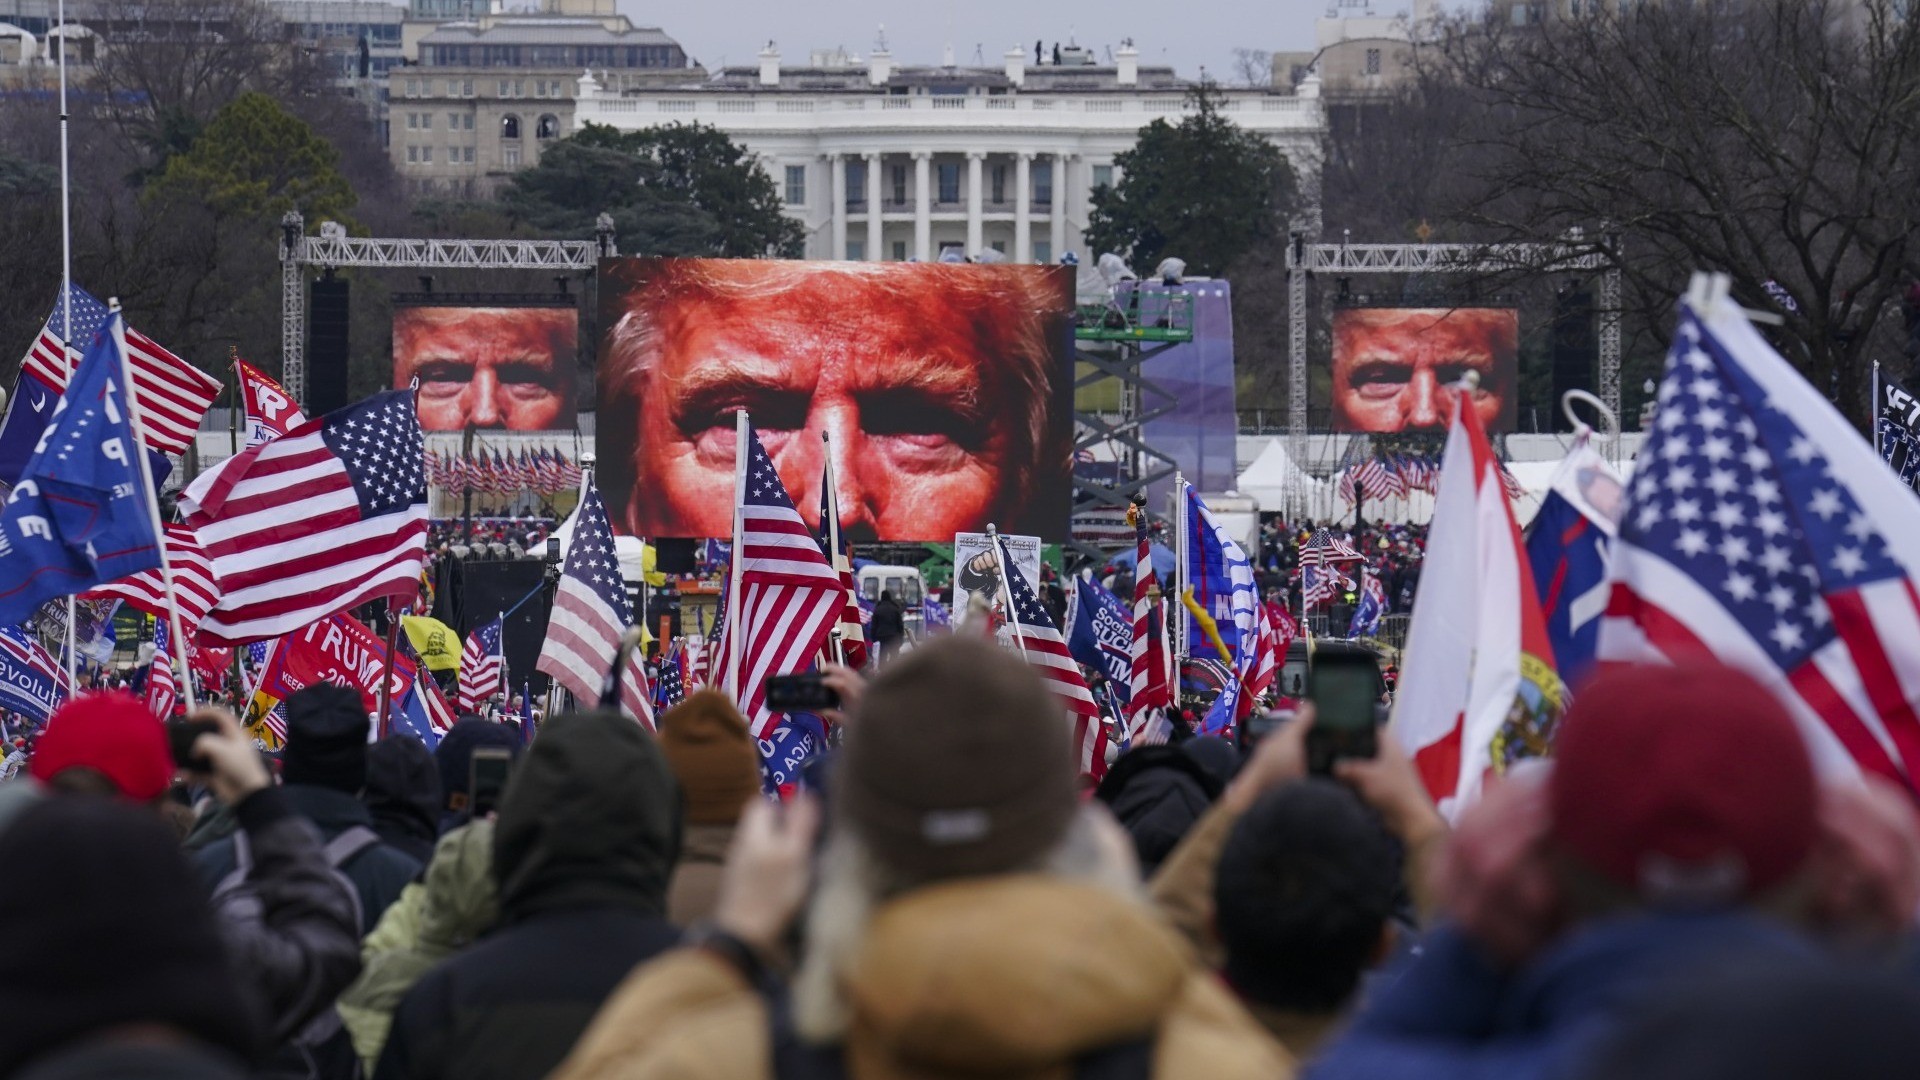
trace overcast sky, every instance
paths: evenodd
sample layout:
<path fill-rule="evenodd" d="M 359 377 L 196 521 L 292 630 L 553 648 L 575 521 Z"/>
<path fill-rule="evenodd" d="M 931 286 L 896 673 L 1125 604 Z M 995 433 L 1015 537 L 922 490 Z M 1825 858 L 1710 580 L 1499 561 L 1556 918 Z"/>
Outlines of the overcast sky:
<path fill-rule="evenodd" d="M 771 38 L 789 62 L 804 62 L 810 50 L 842 46 L 864 57 L 873 47 L 878 27 L 884 24 L 891 51 L 900 63 L 938 63 L 949 41 L 960 64 L 973 63 L 977 47 L 989 66 L 997 66 L 1004 51 L 1016 43 L 1029 50 L 1036 39 L 1052 44 L 1074 38 L 1104 57 L 1104 50 L 1131 36 L 1146 63 L 1170 63 L 1182 77 L 1197 77 L 1202 66 L 1217 77 L 1231 79 L 1234 48 L 1287 50 L 1312 48 L 1315 22 L 1335 0 L 1042 0 L 981 0 L 942 4 L 892 0 L 831 0 L 827 3 L 797 3 L 793 0 L 720 0 L 668 5 L 619 0 L 620 10 L 640 25 L 659 25 L 705 67 L 752 64 L 759 49 Z M 1391 14 L 1406 10 L 1406 0 L 1375 0 L 1375 11 Z"/>

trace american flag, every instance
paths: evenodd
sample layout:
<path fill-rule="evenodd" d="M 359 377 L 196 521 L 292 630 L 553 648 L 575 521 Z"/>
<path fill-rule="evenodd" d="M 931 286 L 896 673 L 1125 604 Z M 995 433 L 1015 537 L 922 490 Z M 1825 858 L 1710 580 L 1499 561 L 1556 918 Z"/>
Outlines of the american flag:
<path fill-rule="evenodd" d="M 169 646 L 169 629 L 165 617 L 156 621 L 153 640 L 154 648 L 145 689 L 145 702 L 149 710 L 159 719 L 166 720 L 172 716 L 180 695 Z"/>
<path fill-rule="evenodd" d="M 1335 568 L 1316 562 L 1303 562 L 1300 570 L 1302 586 L 1303 608 L 1309 610 L 1331 601 L 1337 594 L 1341 585 L 1349 586 L 1353 583 Z"/>
<path fill-rule="evenodd" d="M 1717 299 L 1701 310 L 1685 304 L 1660 391 L 1656 429 L 1640 455 L 1609 571 L 1612 589 L 1597 648 L 1601 661 L 1657 661 L 1705 653 L 1758 675 L 1796 713 L 1823 766 L 1876 773 L 1909 788 L 1920 761 L 1920 601 L 1914 583 L 1920 568 L 1920 505 L 1841 415 L 1754 331 L 1730 300 Z"/>
<path fill-rule="evenodd" d="M 710 652 L 709 643 L 704 635 L 695 635 L 686 638 L 683 653 L 685 665 L 684 686 L 688 689 L 697 689 L 707 684 L 709 680 L 709 669 L 708 660 Z"/>
<path fill-rule="evenodd" d="M 535 667 L 569 689 L 580 704 L 596 703 L 623 636 L 634 621 L 631 602 L 622 576 L 610 525 L 597 485 L 590 479 L 575 520 L 575 528 L 550 616 L 545 642 Z M 652 731 L 654 718 L 645 671 L 638 650 L 633 650 L 620 674 L 620 708 Z"/>
<path fill-rule="evenodd" d="M 717 664 L 723 669 L 732 662 L 733 635 L 740 634 L 736 697 L 757 738 L 769 739 L 781 716 L 765 706 L 766 680 L 770 676 L 803 671 L 812 664 L 845 606 L 845 586 L 799 515 L 751 425 L 745 425 L 744 500 L 738 508 L 734 555 L 737 560 L 738 624 L 723 619 Z"/>
<path fill-rule="evenodd" d="M 503 618 L 497 618 L 473 630 L 467 637 L 460 660 L 457 684 L 457 703 L 462 713 L 478 713 L 493 695 L 503 693 L 505 688 L 502 652 Z"/>
<path fill-rule="evenodd" d="M 1001 572 L 1011 600 L 1011 618 L 1019 624 L 1013 628 L 1017 643 L 1027 660 L 1067 708 L 1079 717 L 1097 722 L 1099 711 L 1076 662 L 1071 656 L 1064 640 L 1023 573 L 1017 567 L 1004 537 L 997 537 Z"/>
<path fill-rule="evenodd" d="M 1248 691 L 1241 703 L 1240 715 L 1243 719 L 1251 710 L 1254 700 L 1272 686 L 1280 668 L 1284 664 L 1287 651 L 1298 632 L 1297 624 L 1284 606 L 1273 603 L 1262 603 L 1258 609 L 1259 633 L 1258 651 L 1252 673 L 1247 681 Z"/>
<path fill-rule="evenodd" d="M 220 592 L 214 577 L 213 566 L 192 529 L 182 524 L 165 525 L 165 548 L 171 571 L 183 632 L 190 641 L 195 639 L 200 625 L 219 600 Z M 162 573 L 156 568 L 97 587 L 82 594 L 85 599 L 118 598 L 137 610 L 167 620 L 170 611 Z"/>
<path fill-rule="evenodd" d="M 839 519 L 831 458 L 823 465 L 819 540 L 822 550 L 838 574 L 843 585 L 844 599 L 838 622 L 834 628 L 838 633 L 842 659 L 837 661 L 857 670 L 865 666 L 867 650 L 863 626 L 866 621 L 855 585 L 850 558 L 843 540 L 839 551 L 834 549 L 833 539 L 839 532 Z"/>
<path fill-rule="evenodd" d="M 222 645 L 279 636 L 383 595 L 409 602 L 417 593 L 427 531 L 423 438 L 410 389 L 383 393 L 301 425 L 284 436 L 247 449 L 193 482 L 179 502 L 212 564 L 222 595 L 201 626 L 201 638 Z"/>
<path fill-rule="evenodd" d="M 1356 500 L 1355 476 L 1360 466 L 1350 464 L 1340 471 L 1337 486 L 1337 493 L 1339 498 L 1346 503 L 1352 503 Z"/>
<path fill-rule="evenodd" d="M 1409 486 L 1407 477 L 1403 474 L 1394 458 L 1375 458 L 1379 468 L 1379 485 L 1375 490 L 1380 494 L 1388 497 L 1403 498 L 1408 494 Z"/>
<path fill-rule="evenodd" d="M 185 454 L 205 413 L 222 391 L 221 380 L 199 370 L 128 326 L 125 332 L 128 356 L 133 373 L 134 396 L 141 409 L 145 442 L 158 451 Z M 73 338 L 70 348 L 62 348 L 66 306 L 57 298 L 50 317 L 24 359 L 21 368 L 58 391 L 66 387 L 68 367 L 77 365 L 82 351 L 106 321 L 109 311 L 106 305 L 76 285 L 71 289 Z"/>
<path fill-rule="evenodd" d="M 1330 529 L 1323 527 L 1314 532 L 1300 550 L 1301 564 L 1323 566 L 1332 562 L 1358 560 L 1363 560 L 1364 556 L 1352 547 L 1346 539 L 1333 533 Z"/>
<path fill-rule="evenodd" d="M 663 712 L 680 703 L 685 697 L 685 683 L 681 668 L 683 653 L 676 647 L 662 658 L 659 678 L 654 689 L 655 709 Z"/>
<path fill-rule="evenodd" d="M 1148 517 L 1144 506 L 1131 507 L 1134 524 L 1137 560 L 1133 598 L 1128 713 L 1128 741 L 1149 742 L 1164 741 L 1170 730 L 1157 712 L 1170 706 L 1172 701 L 1168 678 L 1168 647 L 1165 638 L 1165 624 L 1157 602 L 1150 597 L 1155 578 L 1151 559 Z M 1157 721 L 1156 730 L 1148 730 Z"/>

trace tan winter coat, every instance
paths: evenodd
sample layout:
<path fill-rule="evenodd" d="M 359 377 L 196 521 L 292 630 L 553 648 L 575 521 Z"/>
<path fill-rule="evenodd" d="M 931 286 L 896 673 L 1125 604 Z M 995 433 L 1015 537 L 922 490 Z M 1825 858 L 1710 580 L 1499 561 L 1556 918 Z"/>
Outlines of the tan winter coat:
<path fill-rule="evenodd" d="M 667 901 L 667 918 L 676 926 L 686 927 L 710 917 L 717 903 L 723 863 L 735 830 L 732 824 L 688 824 L 684 831 L 681 852 L 670 882 Z"/>
<path fill-rule="evenodd" d="M 1022 1080 L 1069 1080 L 1077 1059 L 1099 1049 L 1152 1036 L 1155 1077 L 1204 1077 L 1210 1080 L 1291 1080 L 1294 1062 L 1211 976 L 1199 970 L 1182 940 L 1149 907 L 1103 890 L 1044 876 L 1009 876 L 920 889 L 881 908 L 845 982 L 853 1018 L 844 1048 L 852 1080 L 920 1080 L 988 1076 Z M 729 965 L 701 949 L 682 949 L 665 955 L 628 977 L 555 1075 L 556 1080 L 760 1080 L 771 1077 L 769 1021 L 764 1001 Z"/>

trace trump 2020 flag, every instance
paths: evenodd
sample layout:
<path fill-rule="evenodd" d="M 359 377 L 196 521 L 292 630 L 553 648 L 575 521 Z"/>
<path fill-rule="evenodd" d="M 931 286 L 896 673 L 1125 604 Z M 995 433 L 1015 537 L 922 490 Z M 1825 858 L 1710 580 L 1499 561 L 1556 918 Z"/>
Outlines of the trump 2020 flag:
<path fill-rule="evenodd" d="M 1084 577 L 1076 577 L 1076 600 L 1071 617 L 1068 650 L 1076 661 L 1102 674 L 1120 702 L 1124 703 L 1131 694 L 1131 659 L 1132 635 L 1131 615 L 1124 604 L 1110 591 Z"/>
<path fill-rule="evenodd" d="M 1837 410 L 1762 339 L 1735 305 L 1709 283 L 1687 297 L 1661 386 L 1656 430 L 1639 456 L 1609 571 L 1612 588 L 1598 643 L 1601 661 L 1659 662 L 1703 653 L 1750 672 L 1770 687 L 1794 713 L 1821 766 L 1831 773 L 1872 772 L 1910 789 L 1920 756 L 1920 610 L 1915 591 L 1920 568 L 1920 502 Z"/>
<path fill-rule="evenodd" d="M 1562 681 L 1569 687 L 1578 686 L 1595 661 L 1600 623 L 1608 599 L 1607 562 L 1624 494 L 1619 476 L 1583 436 L 1555 471 L 1547 495 L 1526 534 L 1527 555 Z"/>
<path fill-rule="evenodd" d="M 124 332 L 116 313 L 93 339 L 0 515 L 0 624 L 22 623 L 41 603 L 158 566 L 161 562 L 155 498 L 142 477 L 124 373 Z"/>
<path fill-rule="evenodd" d="M 44 721 L 69 696 L 70 690 L 64 671 L 28 631 L 13 626 L 0 626 L 0 708 Z"/>
<path fill-rule="evenodd" d="M 1441 812 L 1451 819 L 1478 796 L 1487 773 L 1548 750 L 1562 705 L 1563 689 L 1499 465 L 1475 410 L 1456 408 L 1443 460 L 1427 547 L 1404 655 L 1391 730 L 1409 754 Z"/>
<path fill-rule="evenodd" d="M 1253 667 L 1257 646 L 1256 589 L 1252 567 L 1245 553 L 1214 518 L 1206 505 L 1190 487 L 1186 487 L 1189 573 L 1196 603 L 1211 617 L 1233 676 L 1214 701 L 1202 722 L 1199 734 L 1218 735 L 1230 729 L 1239 713 L 1239 700 Z"/>

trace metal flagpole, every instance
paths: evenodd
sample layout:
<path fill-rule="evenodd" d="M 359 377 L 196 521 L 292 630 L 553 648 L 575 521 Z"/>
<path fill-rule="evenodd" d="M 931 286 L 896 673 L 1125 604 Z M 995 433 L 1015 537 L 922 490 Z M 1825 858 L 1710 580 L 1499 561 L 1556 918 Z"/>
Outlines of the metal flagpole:
<path fill-rule="evenodd" d="M 142 408 L 134 388 L 132 367 L 126 344 L 124 319 L 112 317 L 120 314 L 120 302 L 115 298 L 110 301 L 109 325 L 120 369 L 120 375 L 127 392 L 127 404 L 136 446 L 131 449 L 144 488 L 151 526 L 155 535 L 173 645 L 173 658 L 179 674 L 180 689 L 190 712 L 196 707 L 186 657 L 189 644 L 182 631 L 174 579 L 166 548 L 166 534 L 162 523 L 149 460 L 146 451 L 145 425 Z M 71 665 L 74 635 L 72 597 L 69 596 L 68 640 Z M 69 386 L 73 379 L 69 370 Z"/>
<path fill-rule="evenodd" d="M 1000 573 L 1001 590 L 1006 603 L 1008 620 L 1013 628 L 1013 635 L 1016 645 L 1024 657 L 1026 650 L 1016 607 L 1012 598 L 1010 576 L 1013 570 L 1004 557 L 995 524 L 989 523 L 986 528 L 991 550 Z"/>
<path fill-rule="evenodd" d="M 825 456 L 823 505 L 826 509 L 826 525 L 829 536 L 829 563 L 837 576 L 840 570 L 839 563 L 841 555 L 836 483 L 833 465 L 830 434 L 823 429 L 822 436 Z M 843 637 L 836 618 L 836 624 L 830 635 L 833 662 L 844 667 L 846 661 Z"/>
<path fill-rule="evenodd" d="M 748 448 L 751 426 L 748 412 L 743 409 L 736 412 L 736 470 L 733 514 L 732 549 L 729 576 L 727 623 L 724 633 L 728 644 L 728 673 L 727 682 L 728 692 L 737 703 L 741 700 L 741 667 L 743 651 L 743 639 L 739 622 L 741 601 L 740 596 L 741 566 L 744 554 L 742 539 Z"/>
<path fill-rule="evenodd" d="M 1179 661 L 1183 661 L 1190 656 L 1190 627 L 1184 613 L 1184 599 L 1188 588 L 1187 521 L 1184 478 L 1180 472 L 1175 472 L 1172 495 L 1172 521 L 1174 526 L 1175 588 L 1173 602 L 1169 607 L 1171 637 L 1170 642 Z"/>
<path fill-rule="evenodd" d="M 71 210 L 69 142 L 69 123 L 66 64 L 68 47 L 64 14 L 64 0 L 58 0 L 56 16 L 60 41 L 58 61 L 62 247 L 62 344 L 67 383 L 72 381 L 74 365 L 72 337 Z M 76 688 L 77 645 L 75 628 L 76 604 L 74 596 L 69 593 L 66 604 L 66 669 L 69 693 Z M 149 473 L 143 445 L 138 448 L 143 477 Z M 161 535 L 161 549 L 164 560 L 164 535 Z M 191 691 L 187 690 L 188 702 L 192 706 Z M 131 397 L 132 384 L 130 377 L 127 386 Z M 120 344 L 124 356 L 124 340 Z M 151 487 L 150 476 L 146 482 Z"/>
<path fill-rule="evenodd" d="M 1874 360 L 1871 386 L 1872 402 L 1870 410 L 1870 426 L 1872 433 L 1872 442 L 1876 454 L 1884 460 L 1886 455 L 1882 442 L 1879 424 L 1881 409 L 1880 376 L 1881 366 L 1880 361 Z"/>

